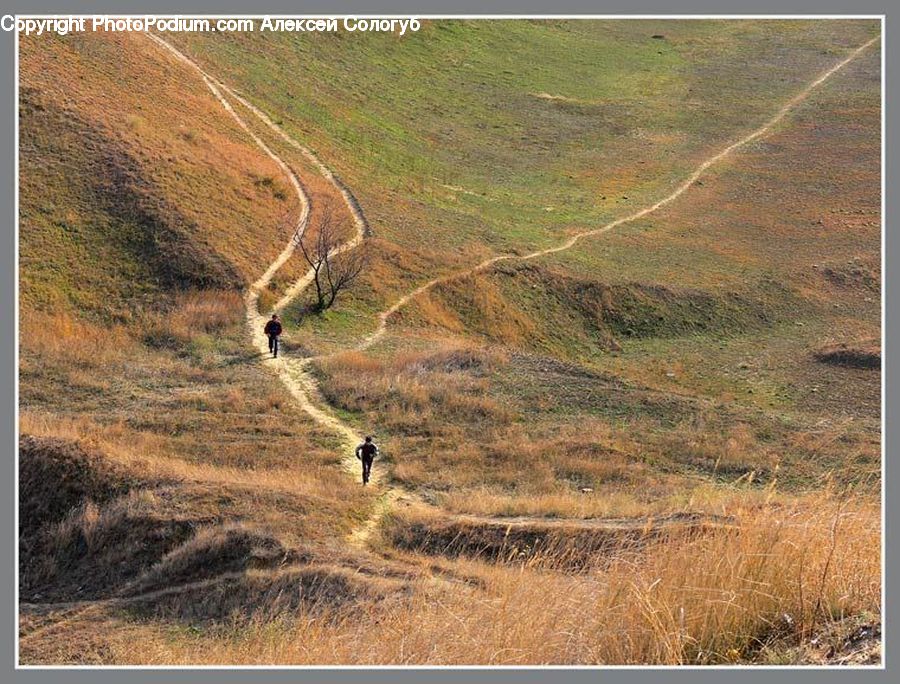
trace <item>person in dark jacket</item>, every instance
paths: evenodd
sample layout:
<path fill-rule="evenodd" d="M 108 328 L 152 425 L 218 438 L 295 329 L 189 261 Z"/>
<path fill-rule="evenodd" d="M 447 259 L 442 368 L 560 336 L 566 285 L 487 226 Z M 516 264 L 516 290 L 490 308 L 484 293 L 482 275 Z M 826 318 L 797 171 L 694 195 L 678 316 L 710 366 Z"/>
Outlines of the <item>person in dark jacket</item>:
<path fill-rule="evenodd" d="M 365 441 L 357 446 L 355 451 L 357 459 L 361 460 L 362 464 L 362 479 L 363 485 L 367 484 L 370 478 L 371 467 L 375 457 L 378 453 L 378 449 L 372 440 L 372 436 L 366 436 Z"/>
<path fill-rule="evenodd" d="M 278 355 L 278 339 L 282 332 L 282 326 L 278 318 L 277 314 L 272 314 L 272 318 L 267 322 L 263 332 L 268 336 L 269 344 L 269 350 L 276 359 Z"/>

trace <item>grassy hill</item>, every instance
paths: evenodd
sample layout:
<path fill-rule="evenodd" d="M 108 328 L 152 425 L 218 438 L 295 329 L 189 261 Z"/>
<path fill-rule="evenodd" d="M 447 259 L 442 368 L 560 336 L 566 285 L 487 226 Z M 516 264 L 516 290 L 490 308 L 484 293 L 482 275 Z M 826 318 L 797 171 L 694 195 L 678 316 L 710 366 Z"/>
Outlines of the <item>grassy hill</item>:
<path fill-rule="evenodd" d="M 492 255 L 527 255 L 651 205 L 674 191 L 702 162 L 764 123 L 803 88 L 879 31 L 871 21 L 432 21 L 405 35 L 173 34 L 164 37 L 222 84 L 230 114 L 196 71 L 141 34 L 23 38 L 20 103 L 21 644 L 25 663 L 773 663 L 878 658 L 880 429 L 880 143 L 879 50 L 870 47 L 817 88 L 767 133 L 714 165 L 679 198 L 654 212 L 554 254 L 467 271 Z M 374 432 L 383 452 L 377 485 L 364 491 L 345 473 L 342 437 L 303 411 L 248 340 L 243 293 L 284 250 L 302 210 L 294 188 L 259 140 L 299 177 L 311 203 L 311 232 L 331 205 L 343 230 L 351 224 L 338 187 L 302 152 L 240 102 L 242 97 L 336 172 L 366 214 L 370 266 L 354 289 L 323 316 L 303 314 L 308 292 L 284 308 L 287 359 L 309 357 L 314 402 L 358 433 Z M 389 317 L 385 336 L 361 352 L 355 348 L 378 327 L 379 313 L 434 277 L 446 278 Z M 266 311 L 305 270 L 294 255 L 260 295 Z M 376 636 L 378 650 L 349 651 L 363 633 Z"/>

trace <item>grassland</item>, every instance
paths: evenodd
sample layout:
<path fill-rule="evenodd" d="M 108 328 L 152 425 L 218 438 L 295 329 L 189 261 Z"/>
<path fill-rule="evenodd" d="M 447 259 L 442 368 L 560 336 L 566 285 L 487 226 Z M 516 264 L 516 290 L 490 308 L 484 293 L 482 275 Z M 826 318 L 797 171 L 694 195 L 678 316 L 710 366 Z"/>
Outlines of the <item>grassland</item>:
<path fill-rule="evenodd" d="M 768 134 L 719 163 L 674 204 L 564 252 L 523 264 L 512 261 L 434 287 L 390 318 L 386 337 L 364 352 L 348 350 L 376 327 L 377 313 L 429 278 L 466 269 L 490 255 L 538 250 L 659 200 L 704 160 L 761 123 L 824 70 L 878 32 L 874 22 L 632 22 L 431 22 L 412 36 L 195 35 L 166 37 L 333 167 L 359 200 L 373 234 L 365 244 L 373 261 L 361 284 L 325 316 L 301 316 L 303 297 L 285 310 L 288 356 L 324 354 L 311 364 L 321 403 L 357 431 L 375 432 L 383 452 L 380 485 L 364 491 L 342 472 L 341 438 L 300 411 L 248 342 L 241 295 L 287 243 L 300 210 L 283 174 L 204 87 L 197 74 L 140 35 L 26 39 L 22 46 L 21 425 L 21 658 L 28 663 L 484 663 L 861 663 L 879 660 L 880 610 L 880 354 L 879 79 L 876 47 L 825 82 Z M 316 212 L 342 200 L 316 167 L 228 94 L 235 111 L 301 178 Z M 260 298 L 265 311 L 304 269 L 292 258 Z"/>

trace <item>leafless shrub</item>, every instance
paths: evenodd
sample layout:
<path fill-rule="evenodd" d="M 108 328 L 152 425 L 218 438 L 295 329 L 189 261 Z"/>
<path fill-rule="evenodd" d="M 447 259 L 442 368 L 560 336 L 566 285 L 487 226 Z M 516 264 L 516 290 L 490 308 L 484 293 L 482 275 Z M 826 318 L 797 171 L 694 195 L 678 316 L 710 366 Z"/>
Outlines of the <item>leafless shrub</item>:
<path fill-rule="evenodd" d="M 313 270 L 316 295 L 316 301 L 313 307 L 314 311 L 321 313 L 332 306 L 340 293 L 350 288 L 367 265 L 366 255 L 361 247 L 347 250 L 343 249 L 340 241 L 341 223 L 330 204 L 325 204 L 320 212 L 317 229 L 312 236 L 308 231 L 297 237 L 298 246 L 304 258 Z"/>

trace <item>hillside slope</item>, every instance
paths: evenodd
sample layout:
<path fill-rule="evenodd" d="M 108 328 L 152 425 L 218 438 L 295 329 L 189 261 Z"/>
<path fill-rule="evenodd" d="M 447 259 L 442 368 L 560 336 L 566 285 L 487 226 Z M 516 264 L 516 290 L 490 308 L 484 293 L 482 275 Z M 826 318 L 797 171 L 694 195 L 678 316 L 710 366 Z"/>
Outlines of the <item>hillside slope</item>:
<path fill-rule="evenodd" d="M 762 135 L 723 159 L 716 153 L 756 129 L 878 31 L 874 22 L 447 22 L 411 36 L 167 35 L 183 58 L 147 36 L 48 37 L 22 41 L 21 422 L 20 628 L 23 660 L 38 663 L 634 663 L 811 662 L 818 658 L 876 658 L 879 621 L 879 353 L 878 84 L 878 45 L 862 51 Z M 348 240 L 361 205 L 370 265 L 358 287 L 323 316 L 303 315 L 302 261 L 284 257 L 306 199 L 313 232 L 328 205 Z M 661 210 L 525 263 L 510 259 L 467 272 L 488 257 L 545 249 L 665 198 L 708 158 L 718 162 Z M 346 476 L 348 437 L 372 431 L 383 448 L 375 486 L 363 490 Z M 279 363 L 262 362 L 255 305 L 255 281 L 263 312 L 285 296 L 286 343 Z M 348 650 L 363 634 L 377 635 L 378 650 Z"/>
<path fill-rule="evenodd" d="M 145 38 L 126 34 L 77 36 L 22 41 L 21 96 L 21 290 L 25 309 L 64 310 L 115 317 L 124 315 L 140 301 L 175 289 L 198 288 L 241 289 L 278 254 L 293 229 L 288 217 L 299 210 L 277 166 L 260 154 L 249 138 L 188 72 L 178 69 Z"/>

